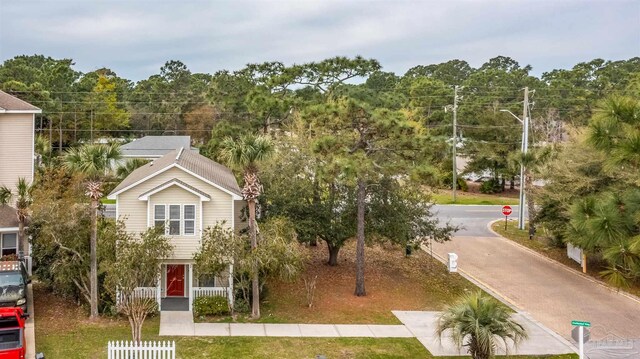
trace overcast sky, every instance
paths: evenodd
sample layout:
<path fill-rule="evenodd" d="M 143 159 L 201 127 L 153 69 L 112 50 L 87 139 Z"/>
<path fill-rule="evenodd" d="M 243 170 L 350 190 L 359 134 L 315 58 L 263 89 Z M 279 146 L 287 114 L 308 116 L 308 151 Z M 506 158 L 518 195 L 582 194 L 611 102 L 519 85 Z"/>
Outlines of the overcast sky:
<path fill-rule="evenodd" d="M 86 72 L 103 67 L 111 68 L 121 76 L 138 81 L 156 73 L 167 60 L 181 60 L 194 72 L 213 72 L 223 69 L 236 70 L 249 63 L 279 60 L 288 64 L 322 60 L 337 55 L 377 58 L 386 70 L 401 74 L 415 65 L 437 63 L 457 58 L 466 60 L 475 68 L 496 55 L 510 56 L 524 65 L 531 64 L 536 75 L 555 68 L 570 68 L 576 63 L 597 58 L 620 60 L 640 55 L 640 0 L 605 0 L 417 1 L 265 1 L 214 1 L 192 0 L 171 1 L 159 0 L 138 1 L 42 0 L 0 0 L 0 61 L 24 54 L 43 54 L 57 58 L 73 58 L 78 70 Z"/>

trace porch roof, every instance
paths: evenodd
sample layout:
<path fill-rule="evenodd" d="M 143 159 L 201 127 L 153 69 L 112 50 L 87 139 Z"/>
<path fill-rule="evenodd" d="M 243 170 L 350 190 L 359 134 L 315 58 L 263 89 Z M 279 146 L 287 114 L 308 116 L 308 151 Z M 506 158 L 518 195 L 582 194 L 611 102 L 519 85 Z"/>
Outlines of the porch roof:
<path fill-rule="evenodd" d="M 16 209 L 8 205 L 0 205 L 0 228 L 5 228 L 10 227 L 8 228 L 18 227 L 19 224 L 16 213 Z"/>

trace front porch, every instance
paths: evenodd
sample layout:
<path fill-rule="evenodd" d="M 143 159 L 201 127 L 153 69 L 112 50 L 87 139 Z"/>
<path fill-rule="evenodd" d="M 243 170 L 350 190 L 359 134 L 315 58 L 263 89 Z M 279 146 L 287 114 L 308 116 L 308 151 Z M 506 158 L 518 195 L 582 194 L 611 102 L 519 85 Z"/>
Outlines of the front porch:
<path fill-rule="evenodd" d="M 226 298 L 232 308 L 234 303 L 233 292 L 233 266 L 230 264 L 228 272 L 215 277 L 196 276 L 194 272 L 193 263 L 167 263 L 162 265 L 161 275 L 158 279 L 156 287 L 138 287 L 135 291 L 135 296 L 147 298 L 155 298 L 159 307 L 160 311 L 193 311 L 193 305 L 195 300 L 200 297 L 222 296 Z"/>

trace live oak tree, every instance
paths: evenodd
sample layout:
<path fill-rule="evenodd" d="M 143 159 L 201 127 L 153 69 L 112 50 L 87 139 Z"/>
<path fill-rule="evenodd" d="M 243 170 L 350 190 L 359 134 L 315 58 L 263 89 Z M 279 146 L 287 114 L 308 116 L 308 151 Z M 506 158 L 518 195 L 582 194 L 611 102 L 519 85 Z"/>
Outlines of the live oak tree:
<path fill-rule="evenodd" d="M 91 215 L 88 209 L 89 199 L 85 195 L 85 185 L 83 176 L 60 167 L 44 167 L 38 178 L 38 184 L 33 190 L 33 203 L 31 207 L 31 217 L 28 233 L 32 238 L 32 255 L 38 266 L 33 269 L 41 282 L 57 294 L 90 306 L 91 300 L 91 267 L 90 262 L 91 258 L 90 239 L 92 234 Z M 104 261 L 111 260 L 114 250 L 109 222 L 101 220 L 96 225 L 101 238 L 97 245 L 98 276 L 102 274 Z"/>
<path fill-rule="evenodd" d="M 132 341 L 139 343 L 142 338 L 142 327 L 147 316 L 158 311 L 157 298 L 139 295 L 135 289 L 139 287 L 155 287 L 160 277 L 162 261 L 170 256 L 173 249 L 161 228 L 153 227 L 137 235 L 127 232 L 123 223 L 118 223 L 111 234 L 115 236 L 115 257 L 113 261 L 104 264 L 106 271 L 105 287 L 114 299 L 117 311 L 127 317 L 131 326 Z"/>

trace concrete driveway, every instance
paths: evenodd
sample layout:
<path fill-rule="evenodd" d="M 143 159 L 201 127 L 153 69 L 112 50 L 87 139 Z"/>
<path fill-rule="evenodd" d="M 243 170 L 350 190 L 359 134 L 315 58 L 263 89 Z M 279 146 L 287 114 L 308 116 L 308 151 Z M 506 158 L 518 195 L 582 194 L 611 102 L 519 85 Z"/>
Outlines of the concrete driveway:
<path fill-rule="evenodd" d="M 543 257 L 508 240 L 491 234 L 495 237 L 471 236 L 459 236 L 447 243 L 433 245 L 433 252 L 442 258 L 446 258 L 448 252 L 454 252 L 459 255 L 458 266 L 462 272 L 501 296 L 519 310 L 527 312 L 534 318 L 563 337 L 570 338 L 571 320 L 591 321 L 592 325 L 592 339 L 599 339 L 607 337 L 628 338 L 640 338 L 640 301 L 616 292 L 556 262 Z"/>

